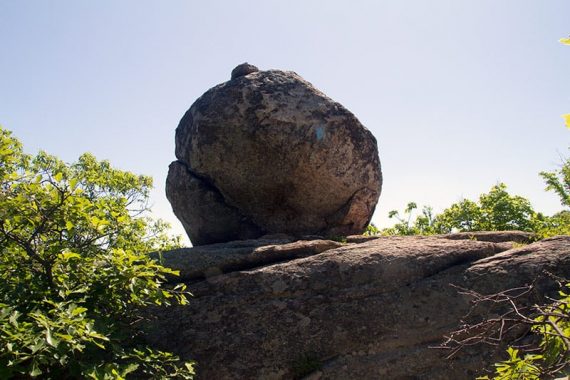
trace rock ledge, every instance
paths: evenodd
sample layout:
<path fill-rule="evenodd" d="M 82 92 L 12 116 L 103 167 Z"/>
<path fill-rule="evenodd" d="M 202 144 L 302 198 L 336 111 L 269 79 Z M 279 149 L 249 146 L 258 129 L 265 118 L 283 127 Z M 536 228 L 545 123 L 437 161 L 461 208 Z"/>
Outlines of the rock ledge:
<path fill-rule="evenodd" d="M 448 353 L 430 348 L 441 343 L 444 335 L 457 327 L 461 318 L 470 310 L 470 298 L 459 293 L 451 284 L 488 294 L 532 283 L 537 291 L 528 298 L 528 303 L 539 302 L 544 294 L 556 296 L 557 286 L 551 275 L 570 278 L 570 236 L 561 236 L 510 249 L 508 244 L 471 240 L 453 240 L 441 237 L 382 237 L 360 243 L 344 244 L 324 240 L 304 241 L 251 241 L 165 253 L 166 262 L 184 271 L 184 281 L 191 280 L 189 289 L 194 295 L 188 306 L 154 310 L 155 319 L 149 327 L 148 339 L 159 348 L 171 350 L 187 359 L 196 359 L 199 364 L 198 374 L 200 379 L 289 379 L 298 376 L 298 362 L 309 356 L 320 365 L 314 376 L 321 379 L 453 379 L 474 378 L 503 354 L 481 345 L 462 351 L 451 360 L 443 359 Z M 494 310 L 482 309 L 471 318 L 482 318 Z M 188 266 L 186 260 L 204 263 Z M 260 260 L 265 254 L 270 260 Z"/>

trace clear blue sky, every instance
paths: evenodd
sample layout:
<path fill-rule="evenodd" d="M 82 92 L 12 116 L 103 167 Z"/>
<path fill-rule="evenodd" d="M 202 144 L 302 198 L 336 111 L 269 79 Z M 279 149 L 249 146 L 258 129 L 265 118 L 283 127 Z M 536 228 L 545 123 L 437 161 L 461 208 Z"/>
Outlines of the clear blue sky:
<path fill-rule="evenodd" d="M 21 139 L 29 153 L 42 149 L 71 162 L 87 150 L 121 168 L 154 176 L 156 188 L 152 195 L 155 213 L 180 228 L 163 193 L 168 164 L 174 159 L 174 128 L 194 100 L 209 88 L 228 79 L 232 68 L 245 60 L 263 69 L 277 68 L 296 71 L 322 91 L 351 110 L 377 136 L 385 181 L 374 221 L 384 227 L 391 222 L 385 217 L 390 209 L 402 209 L 408 201 L 431 205 L 438 211 L 463 197 L 473 199 L 499 181 L 507 183 L 511 192 L 529 198 L 537 210 L 552 213 L 561 208 L 555 195 L 546 193 L 538 171 L 556 168 L 562 155 L 568 155 L 570 131 L 565 129 L 560 114 L 570 113 L 570 48 L 556 41 L 570 34 L 570 1 L 481 0 L 317 1 L 90 1 L 86 0 L 52 1 L 0 0 L 0 123 Z"/>

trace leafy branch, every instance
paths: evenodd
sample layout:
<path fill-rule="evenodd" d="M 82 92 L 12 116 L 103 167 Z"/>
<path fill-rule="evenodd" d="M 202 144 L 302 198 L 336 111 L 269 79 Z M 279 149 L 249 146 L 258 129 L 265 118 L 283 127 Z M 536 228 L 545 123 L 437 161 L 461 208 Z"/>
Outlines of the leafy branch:
<path fill-rule="evenodd" d="M 537 289 L 532 285 L 507 290 L 492 294 L 484 295 L 469 289 L 458 288 L 460 294 L 471 298 L 472 307 L 459 328 L 449 333 L 438 348 L 450 351 L 449 359 L 468 346 L 483 344 L 502 347 L 509 340 L 512 344 L 507 349 L 508 359 L 495 365 L 495 380 L 518 379 L 542 379 L 567 374 L 570 369 L 570 295 L 564 291 L 559 291 L 560 299 L 546 299 L 550 303 L 529 305 L 524 302 Z M 503 309 L 498 315 L 486 318 L 478 322 L 466 322 L 479 307 L 494 313 Z M 564 288 L 570 288 L 570 284 L 560 285 Z M 477 379 L 489 379 L 488 375 Z"/>

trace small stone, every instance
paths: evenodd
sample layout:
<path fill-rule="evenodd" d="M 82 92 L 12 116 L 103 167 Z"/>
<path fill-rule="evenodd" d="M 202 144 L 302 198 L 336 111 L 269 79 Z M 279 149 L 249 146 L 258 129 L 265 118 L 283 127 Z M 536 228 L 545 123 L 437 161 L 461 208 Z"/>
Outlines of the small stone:
<path fill-rule="evenodd" d="M 233 79 L 253 73 L 259 71 L 257 67 L 246 62 L 237 66 L 232 70 L 231 75 L 231 79 Z"/>

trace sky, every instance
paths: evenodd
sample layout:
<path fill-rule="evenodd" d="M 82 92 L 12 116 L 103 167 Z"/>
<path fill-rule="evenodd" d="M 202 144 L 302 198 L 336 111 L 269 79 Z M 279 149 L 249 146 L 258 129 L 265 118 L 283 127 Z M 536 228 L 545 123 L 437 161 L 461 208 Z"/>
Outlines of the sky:
<path fill-rule="evenodd" d="M 30 154 L 42 149 L 71 163 L 87 151 L 121 169 L 153 176 L 156 185 L 150 197 L 155 215 L 172 223 L 175 232 L 185 234 L 163 193 L 169 163 L 174 160 L 174 131 L 182 115 L 204 91 L 229 79 L 232 68 L 245 61 L 264 69 L 294 70 L 331 98 L 349 108 L 377 138 L 384 179 L 383 190 L 372 221 L 382 228 L 394 223 L 386 217 L 390 209 L 402 210 L 409 201 L 432 206 L 436 212 L 464 198 L 475 199 L 498 182 L 507 183 L 510 192 L 528 198 L 536 210 L 551 214 L 561 209 L 557 196 L 545 191 L 539 171 L 557 169 L 568 152 L 570 134 L 560 115 L 570 113 L 570 47 L 557 42 L 570 34 L 570 0 L 495 0 L 245 1 L 51 0 L 0 0 L 0 125 L 14 132 Z"/>

